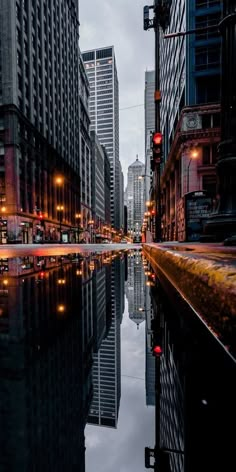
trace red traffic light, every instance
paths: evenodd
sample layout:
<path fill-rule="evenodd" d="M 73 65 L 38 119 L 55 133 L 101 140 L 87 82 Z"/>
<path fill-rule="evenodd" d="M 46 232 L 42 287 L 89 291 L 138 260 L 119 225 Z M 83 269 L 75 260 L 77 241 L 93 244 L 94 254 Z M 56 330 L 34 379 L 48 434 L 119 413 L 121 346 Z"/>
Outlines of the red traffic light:
<path fill-rule="evenodd" d="M 162 144 L 163 137 L 162 134 L 163 133 L 157 132 L 153 134 L 153 143 L 154 145 L 158 145 Z"/>
<path fill-rule="evenodd" d="M 157 356 L 155 357 L 160 357 L 160 356 L 162 353 L 162 349 L 160 345 L 155 345 L 153 348 L 153 355 Z"/>

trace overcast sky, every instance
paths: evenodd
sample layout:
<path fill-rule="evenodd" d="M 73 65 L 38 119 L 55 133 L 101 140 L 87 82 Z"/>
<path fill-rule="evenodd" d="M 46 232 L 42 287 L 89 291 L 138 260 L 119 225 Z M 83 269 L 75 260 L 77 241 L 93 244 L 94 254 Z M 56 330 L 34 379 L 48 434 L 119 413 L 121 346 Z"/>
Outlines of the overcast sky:
<path fill-rule="evenodd" d="M 153 30 L 147 31 L 143 31 L 143 7 L 146 3 L 152 5 L 153 1 L 139 0 L 80 0 L 80 47 L 82 51 L 95 48 L 110 46 L 114 45 L 116 58 L 119 84 L 120 116 L 120 159 L 126 183 L 128 166 L 135 160 L 137 153 L 140 160 L 144 162 L 144 100 L 145 70 L 153 70 L 154 66 L 154 35 Z M 134 107 L 134 108 L 123 110 L 125 107 Z"/>
<path fill-rule="evenodd" d="M 114 429 L 88 425 L 85 430 L 86 446 L 86 472 L 145 472 L 144 459 L 144 449 L 147 445 L 153 449 L 155 440 L 155 431 L 154 427 L 155 411 L 153 406 L 146 407 L 145 384 L 145 321 L 141 324 L 138 331 L 136 324 L 129 319 L 128 312 L 127 302 L 121 326 L 121 397 L 118 421 L 118 428 Z"/>

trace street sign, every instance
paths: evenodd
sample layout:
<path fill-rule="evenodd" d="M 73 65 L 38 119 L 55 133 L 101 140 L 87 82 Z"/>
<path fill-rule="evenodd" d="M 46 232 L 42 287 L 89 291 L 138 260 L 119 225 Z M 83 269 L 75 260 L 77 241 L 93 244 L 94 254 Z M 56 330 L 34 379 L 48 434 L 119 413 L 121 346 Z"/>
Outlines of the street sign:
<path fill-rule="evenodd" d="M 204 229 L 204 223 L 210 215 L 212 211 L 212 198 L 208 195 L 206 191 L 198 191 L 194 192 L 191 192 L 185 195 L 185 210 L 186 232 L 186 241 L 199 241 Z"/>

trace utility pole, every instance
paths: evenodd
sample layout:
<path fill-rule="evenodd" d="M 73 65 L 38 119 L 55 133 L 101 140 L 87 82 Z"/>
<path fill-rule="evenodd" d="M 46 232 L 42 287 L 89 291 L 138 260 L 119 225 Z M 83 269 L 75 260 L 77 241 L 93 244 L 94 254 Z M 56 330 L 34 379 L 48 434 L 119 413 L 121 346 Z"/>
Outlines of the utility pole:
<path fill-rule="evenodd" d="M 169 17 L 171 2 L 171 0 L 154 0 L 154 4 L 151 6 L 144 6 L 144 30 L 154 29 L 155 37 L 155 91 L 154 95 L 155 105 L 155 130 L 154 135 L 161 132 L 160 115 L 160 104 L 161 100 L 160 81 L 160 29 L 165 30 L 169 23 Z M 155 206 L 156 210 L 155 233 L 155 241 L 159 243 L 162 239 L 161 228 L 161 190 L 160 185 L 161 167 L 162 153 L 157 160 L 153 155 L 152 163 L 152 169 L 154 173 Z M 152 19 L 149 18 L 149 9 L 153 9 L 154 15 Z"/>

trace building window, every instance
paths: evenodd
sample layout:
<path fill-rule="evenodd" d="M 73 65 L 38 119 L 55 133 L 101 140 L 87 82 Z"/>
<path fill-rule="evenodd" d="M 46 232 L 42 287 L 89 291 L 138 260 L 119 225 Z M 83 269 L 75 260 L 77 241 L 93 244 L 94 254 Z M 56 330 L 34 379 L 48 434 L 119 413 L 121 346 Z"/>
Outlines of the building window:
<path fill-rule="evenodd" d="M 218 143 L 215 143 L 211 146 L 203 146 L 202 151 L 202 165 L 214 165 L 217 161 L 217 151 Z"/>
<path fill-rule="evenodd" d="M 202 186 L 203 190 L 208 192 L 209 195 L 213 198 L 215 198 L 216 194 L 216 176 L 214 175 L 206 175 L 202 177 Z"/>
<path fill-rule="evenodd" d="M 196 83 L 196 104 L 208 103 L 219 102 L 220 98 L 220 78 L 217 74 L 217 76 L 209 77 L 201 77 L 197 78 Z"/>
<path fill-rule="evenodd" d="M 202 28 L 206 28 L 210 26 L 217 25 L 219 22 L 221 17 L 220 13 L 214 13 L 216 14 L 207 15 L 196 17 L 196 29 Z M 219 32 L 217 28 L 208 30 L 204 31 L 198 32 L 196 34 L 196 40 L 207 40 L 207 39 L 219 36 Z"/>
<path fill-rule="evenodd" d="M 204 146 L 202 150 L 202 164 L 205 165 L 209 165 L 210 163 L 210 146 Z"/>
<path fill-rule="evenodd" d="M 221 2 L 221 0 L 196 0 L 196 8 L 207 8 L 215 6 L 220 6 Z"/>
<path fill-rule="evenodd" d="M 200 47 L 196 48 L 195 55 L 195 69 L 198 70 L 203 70 L 211 68 L 219 67 L 220 65 L 220 51 L 219 47 Z"/>

